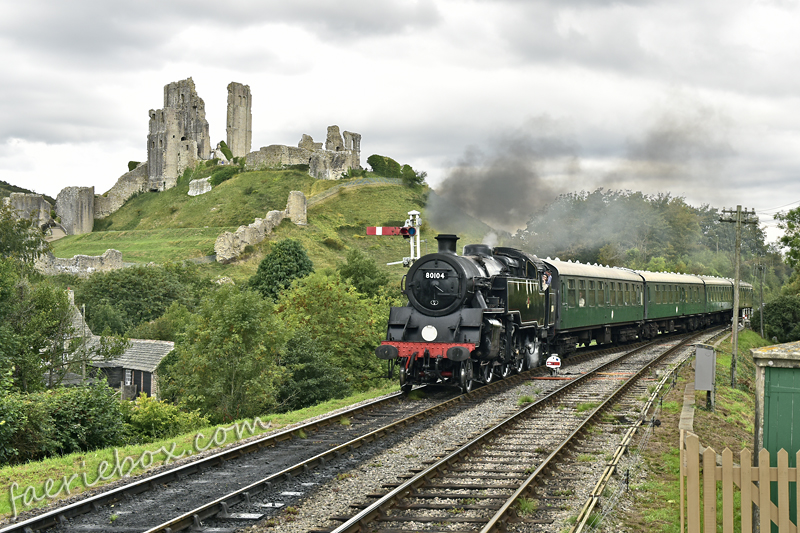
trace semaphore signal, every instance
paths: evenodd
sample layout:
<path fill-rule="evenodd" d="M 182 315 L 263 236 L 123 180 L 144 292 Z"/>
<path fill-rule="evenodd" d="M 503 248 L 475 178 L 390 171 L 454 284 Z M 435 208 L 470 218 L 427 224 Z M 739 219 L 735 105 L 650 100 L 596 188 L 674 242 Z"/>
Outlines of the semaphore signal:
<path fill-rule="evenodd" d="M 420 230 L 421 220 L 419 211 L 413 210 L 408 212 L 409 217 L 405 222 L 404 227 L 366 227 L 366 235 L 385 236 L 402 236 L 410 241 L 410 257 L 404 257 L 402 261 L 391 262 L 386 265 L 402 264 L 407 267 L 411 266 L 420 256 Z"/>

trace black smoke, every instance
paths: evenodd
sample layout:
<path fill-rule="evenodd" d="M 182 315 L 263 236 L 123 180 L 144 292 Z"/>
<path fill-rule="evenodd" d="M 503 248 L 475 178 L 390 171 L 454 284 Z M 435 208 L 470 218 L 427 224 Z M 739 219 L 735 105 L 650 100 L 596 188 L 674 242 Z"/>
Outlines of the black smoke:
<path fill-rule="evenodd" d="M 446 227 L 454 216 L 453 209 L 461 210 L 495 228 L 512 231 L 524 225 L 533 211 L 550 203 L 560 194 L 569 190 L 575 176 L 580 173 L 575 143 L 560 133 L 557 124 L 547 117 L 541 117 L 530 121 L 517 131 L 491 139 L 485 147 L 469 147 L 441 184 L 436 189 L 437 194 L 447 202 L 438 201 L 433 194 L 426 211 L 434 227 Z"/>

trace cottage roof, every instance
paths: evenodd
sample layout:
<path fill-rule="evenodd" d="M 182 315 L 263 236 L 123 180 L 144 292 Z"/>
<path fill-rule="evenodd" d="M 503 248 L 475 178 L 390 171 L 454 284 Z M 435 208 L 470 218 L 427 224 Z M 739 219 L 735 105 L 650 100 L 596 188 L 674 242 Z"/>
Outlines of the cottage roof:
<path fill-rule="evenodd" d="M 130 339 L 130 345 L 123 354 L 114 360 L 94 363 L 94 366 L 104 368 L 120 368 L 144 371 L 153 373 L 160 362 L 166 355 L 172 351 L 174 347 L 174 343 L 169 341 L 147 340 L 139 339 Z"/>

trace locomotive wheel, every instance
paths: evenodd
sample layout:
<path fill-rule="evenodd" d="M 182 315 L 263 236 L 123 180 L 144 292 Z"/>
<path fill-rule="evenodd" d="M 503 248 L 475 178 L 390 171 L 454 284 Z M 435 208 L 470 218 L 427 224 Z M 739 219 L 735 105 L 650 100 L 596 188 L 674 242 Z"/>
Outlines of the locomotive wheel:
<path fill-rule="evenodd" d="M 401 387 L 401 394 L 404 396 L 408 396 L 408 395 L 412 389 L 413 385 L 414 384 L 408 383 L 407 384 L 403 384 Z"/>
<path fill-rule="evenodd" d="M 473 365 L 472 361 L 468 359 L 469 360 L 462 361 L 461 365 L 460 374 L 460 386 L 462 393 L 467 393 L 471 392 L 474 384 L 473 373 Z"/>
<path fill-rule="evenodd" d="M 491 383 L 493 379 L 493 363 L 490 362 L 485 365 L 481 365 L 481 377 L 483 382 L 487 384 Z"/>
<path fill-rule="evenodd" d="M 502 364 L 501 371 L 501 377 L 504 379 L 511 376 L 514 370 L 514 366 L 512 362 L 507 362 Z"/>
<path fill-rule="evenodd" d="M 525 357 L 521 357 L 515 361 L 515 369 L 517 373 L 522 373 L 525 369 Z"/>

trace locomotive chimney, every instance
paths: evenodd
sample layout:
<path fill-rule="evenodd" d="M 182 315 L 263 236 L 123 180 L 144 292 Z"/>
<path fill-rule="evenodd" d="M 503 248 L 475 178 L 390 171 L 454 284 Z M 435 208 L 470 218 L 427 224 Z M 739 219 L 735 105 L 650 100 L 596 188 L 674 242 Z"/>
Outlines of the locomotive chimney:
<path fill-rule="evenodd" d="M 456 255 L 456 241 L 460 239 L 457 235 L 449 234 L 441 234 L 435 237 L 438 242 L 438 252 L 442 254 L 447 254 Z"/>

